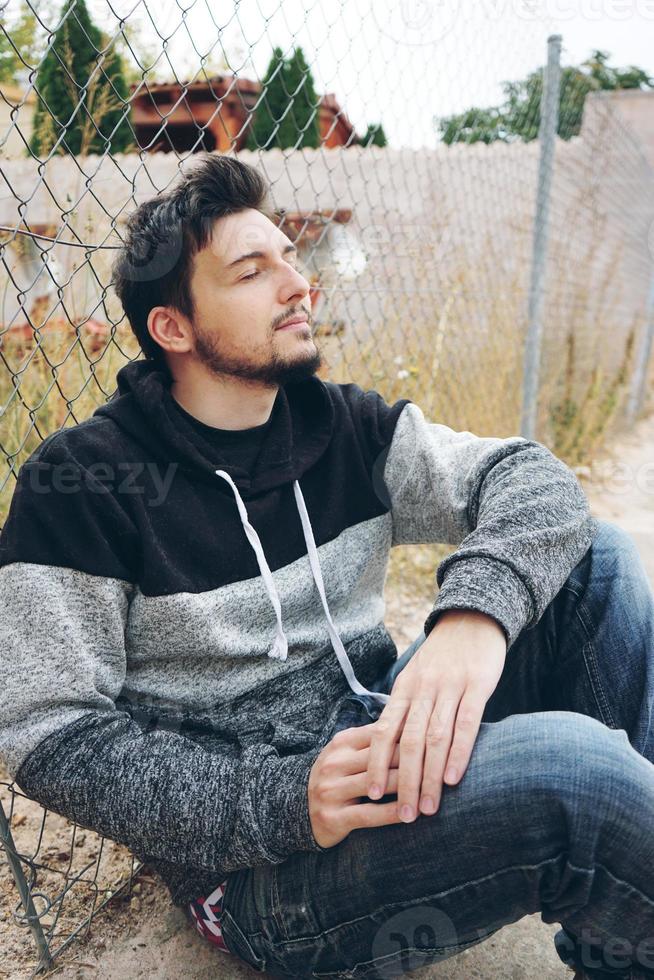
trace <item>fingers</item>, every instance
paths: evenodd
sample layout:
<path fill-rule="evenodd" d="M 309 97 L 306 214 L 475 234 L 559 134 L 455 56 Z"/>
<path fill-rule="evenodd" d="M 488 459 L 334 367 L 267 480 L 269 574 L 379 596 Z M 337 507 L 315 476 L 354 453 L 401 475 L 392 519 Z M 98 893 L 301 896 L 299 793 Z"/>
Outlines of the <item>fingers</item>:
<path fill-rule="evenodd" d="M 483 698 L 468 689 L 458 703 L 456 698 L 444 703 L 438 700 L 427 733 L 427 750 L 425 755 L 424 772 L 420 794 L 420 812 L 433 815 L 438 809 L 442 798 L 443 782 L 454 784 L 460 780 L 468 764 L 481 721 L 485 703 Z"/>
<path fill-rule="evenodd" d="M 392 790 L 387 789 L 389 772 L 399 768 L 399 782 L 397 786 L 398 812 L 406 805 L 410 810 L 403 819 L 414 820 L 418 813 L 434 814 L 440 806 L 444 782 L 454 786 L 463 776 L 470 760 L 487 700 L 484 691 L 475 687 L 469 687 L 462 692 L 454 689 L 440 691 L 430 715 L 428 699 L 400 697 L 399 693 L 388 702 L 377 722 L 343 730 L 334 737 L 333 742 L 348 750 L 347 758 L 340 761 L 342 774 L 352 775 L 367 770 L 367 782 L 359 794 L 376 801 Z M 376 795 L 372 789 L 374 783 L 380 788 Z"/>
<path fill-rule="evenodd" d="M 373 799 L 379 799 L 384 793 L 388 772 L 395 746 L 405 725 L 408 710 L 413 710 L 410 699 L 396 690 L 385 706 L 377 721 L 370 725 L 370 747 L 368 763 L 368 783 L 367 794 Z"/>
<path fill-rule="evenodd" d="M 346 728 L 339 731 L 332 737 L 331 741 L 334 745 L 339 744 L 357 749 L 361 749 L 369 746 L 371 739 L 371 732 L 374 722 L 369 722 L 371 723 L 360 726 Z"/>
<path fill-rule="evenodd" d="M 411 746 L 412 752 L 411 759 L 404 781 L 401 773 L 398 793 L 399 811 L 402 816 L 404 805 L 410 807 L 406 819 L 413 820 L 419 811 L 431 814 L 438 809 L 442 788 L 442 778 L 451 744 L 459 697 L 456 692 L 446 690 L 439 693 L 430 715 L 421 733 L 422 743 Z M 405 765 L 404 743 L 401 739 L 403 753 L 402 766 Z"/>
<path fill-rule="evenodd" d="M 343 762 L 344 767 L 343 772 L 348 774 L 361 771 L 360 766 L 367 768 L 369 764 L 369 759 L 374 729 L 379 725 L 379 721 L 362 726 L 343 729 L 336 733 L 331 740 L 332 746 L 342 748 L 348 760 Z M 397 766 L 399 762 L 399 743 L 396 739 L 390 746 L 390 757 L 389 766 Z"/>
<path fill-rule="evenodd" d="M 449 784 L 456 784 L 461 778 L 467 768 L 478 733 L 485 708 L 486 699 L 469 688 L 460 703 L 457 714 L 453 738 L 445 767 L 444 780 Z"/>
<path fill-rule="evenodd" d="M 400 747 L 399 743 L 396 743 L 391 761 L 391 768 L 398 768 L 400 761 Z"/>
<path fill-rule="evenodd" d="M 352 802 L 357 802 L 361 798 L 367 798 L 367 776 L 365 771 L 348 776 L 342 778 L 343 796 L 341 802 L 345 803 Z M 389 769 L 386 794 L 393 794 L 397 792 L 399 773 L 399 769 Z"/>
<path fill-rule="evenodd" d="M 400 759 L 400 744 L 396 742 L 393 748 L 393 753 L 391 757 L 389 768 L 389 773 L 392 769 L 396 769 L 399 767 Z M 362 766 L 360 770 L 355 771 L 367 771 L 368 767 L 370 752 L 370 747 L 367 748 L 360 751 L 358 765 Z M 369 776 L 366 785 L 366 794 L 369 783 Z"/>
<path fill-rule="evenodd" d="M 391 801 L 386 803 L 362 803 L 351 809 L 355 815 L 352 829 L 368 827 L 377 827 L 387 825 L 401 823 L 397 807 L 397 801 Z"/>
<path fill-rule="evenodd" d="M 368 733 L 366 744 L 358 748 L 353 747 L 347 739 L 342 739 L 342 751 L 335 757 L 341 773 L 345 775 L 367 772 L 370 749 L 370 734 Z M 389 768 L 393 769 L 399 767 L 400 753 L 400 746 L 398 742 L 394 745 Z M 338 735 L 351 731 L 358 731 L 358 729 L 343 729 Z M 363 792 L 367 795 L 367 782 Z"/>

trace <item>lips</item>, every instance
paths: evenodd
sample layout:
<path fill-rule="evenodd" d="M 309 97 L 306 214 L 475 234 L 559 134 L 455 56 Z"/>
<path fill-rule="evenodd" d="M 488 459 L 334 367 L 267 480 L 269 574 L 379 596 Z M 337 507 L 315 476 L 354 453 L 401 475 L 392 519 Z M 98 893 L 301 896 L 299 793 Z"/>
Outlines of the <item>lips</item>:
<path fill-rule="evenodd" d="M 279 325 L 276 329 L 278 330 L 295 325 L 303 323 L 308 323 L 308 318 L 306 314 L 301 314 L 303 315 L 298 315 L 286 321 Z"/>

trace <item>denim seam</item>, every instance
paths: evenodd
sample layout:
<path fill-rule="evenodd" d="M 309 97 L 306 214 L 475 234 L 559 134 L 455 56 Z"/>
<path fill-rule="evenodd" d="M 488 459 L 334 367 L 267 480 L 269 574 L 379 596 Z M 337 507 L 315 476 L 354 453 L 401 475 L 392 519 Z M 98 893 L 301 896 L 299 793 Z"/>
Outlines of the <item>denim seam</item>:
<path fill-rule="evenodd" d="M 582 654 L 592 693 L 599 713 L 602 717 L 602 721 L 609 727 L 615 729 L 619 728 L 613 716 L 601 682 L 601 675 L 594 646 L 592 640 L 593 631 L 591 618 L 587 610 L 584 600 L 584 590 L 576 587 L 567 579 L 562 588 L 571 593 L 579 600 L 575 609 L 575 614 L 578 619 L 587 638 L 587 643 L 583 645 Z"/>
<path fill-rule="evenodd" d="M 651 898 L 640 890 L 630 883 L 616 876 L 604 865 L 598 862 L 594 865 L 603 871 L 617 883 L 624 886 L 633 892 L 642 900 L 654 909 L 654 897 Z M 587 872 L 592 869 L 579 868 L 567 861 L 570 868 L 576 871 Z"/>
<path fill-rule="evenodd" d="M 366 961 L 358 963 L 353 967 L 328 973 L 311 973 L 312 980 L 355 980 L 360 980 L 369 975 L 372 968 L 376 971 L 388 963 L 393 963 L 410 953 L 432 954 L 453 951 L 445 959 L 478 945 L 497 933 L 501 926 L 480 937 L 463 943 L 433 947 L 404 947 L 400 950 Z M 420 967 L 416 966 L 411 972 Z"/>
<path fill-rule="evenodd" d="M 472 885 L 477 885 L 503 874 L 514 871 L 533 870 L 558 861 L 566 852 L 562 851 L 555 856 L 533 865 L 523 865 L 509 866 L 477 879 L 471 879 L 446 890 L 413 898 L 403 902 L 394 902 L 383 905 L 360 916 L 338 923 L 334 926 L 315 935 L 300 937 L 296 939 L 288 939 L 288 945 L 319 939 L 346 926 L 355 924 L 387 910 L 396 909 L 400 910 L 413 907 L 417 902 L 431 901 L 454 893 Z"/>
<path fill-rule="evenodd" d="M 244 932 L 228 910 L 223 909 L 219 921 L 223 934 L 223 939 L 228 948 L 229 952 L 242 962 L 246 962 L 254 969 L 260 972 L 265 968 L 265 958 L 259 955 L 253 947 L 249 936 Z M 239 953 L 237 944 L 239 940 L 244 944 L 246 950 L 246 954 L 252 957 L 257 965 L 254 967 L 252 963 Z M 236 948 L 232 949 L 229 944 L 230 934 L 230 927 L 232 927 L 236 936 L 235 944 Z"/>
<path fill-rule="evenodd" d="M 273 918 L 281 935 L 285 937 L 287 942 L 289 939 L 281 909 L 281 903 L 278 888 L 277 873 L 278 865 L 274 865 L 271 877 L 272 906 Z"/>
<path fill-rule="evenodd" d="M 410 908 L 418 902 L 430 901 L 445 897 L 470 886 L 477 885 L 514 871 L 536 870 L 546 865 L 555 863 L 568 852 L 562 851 L 555 856 L 535 864 L 528 864 L 508 866 L 483 877 L 469 880 L 444 891 L 413 898 L 404 902 L 398 902 L 386 904 L 353 919 L 341 922 L 320 933 L 308 936 L 304 936 L 294 939 L 289 939 L 284 929 L 284 933 L 287 937 L 286 945 L 316 941 L 346 926 L 352 925 L 391 909 L 399 909 Z M 567 866 L 573 870 L 587 874 L 592 874 L 595 869 L 599 868 L 606 872 L 614 881 L 630 889 L 649 905 L 654 908 L 654 900 L 650 898 L 632 885 L 616 876 L 605 866 L 599 862 L 595 864 L 594 868 L 582 868 L 572 864 L 566 859 Z"/>
<path fill-rule="evenodd" d="M 583 596 L 583 589 L 579 589 L 572 584 L 569 577 L 566 581 L 561 588 L 572 593 L 576 598 L 581 599 Z"/>
<path fill-rule="evenodd" d="M 576 614 L 587 637 L 587 641 L 582 648 L 582 655 L 595 701 L 603 722 L 609 727 L 614 729 L 618 727 L 613 716 L 610 705 L 603 688 L 595 647 L 592 641 L 592 625 L 582 597 L 576 608 Z"/>

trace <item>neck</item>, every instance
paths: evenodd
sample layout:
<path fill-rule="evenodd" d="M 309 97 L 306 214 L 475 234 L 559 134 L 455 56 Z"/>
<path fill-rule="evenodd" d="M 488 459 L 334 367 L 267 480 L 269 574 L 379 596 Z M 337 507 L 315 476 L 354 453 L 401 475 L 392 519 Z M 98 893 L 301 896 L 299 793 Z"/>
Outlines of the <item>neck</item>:
<path fill-rule="evenodd" d="M 217 378 L 204 371 L 185 374 L 174 379 L 170 387 L 170 394 L 183 409 L 205 424 L 223 429 L 242 430 L 262 425 L 269 419 L 278 389 L 252 381 L 231 377 Z"/>

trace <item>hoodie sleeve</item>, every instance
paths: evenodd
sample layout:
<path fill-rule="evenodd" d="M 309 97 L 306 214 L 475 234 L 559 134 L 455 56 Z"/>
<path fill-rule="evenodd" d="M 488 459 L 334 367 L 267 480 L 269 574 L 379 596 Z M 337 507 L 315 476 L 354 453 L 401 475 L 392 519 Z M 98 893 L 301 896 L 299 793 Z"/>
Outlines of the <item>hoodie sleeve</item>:
<path fill-rule="evenodd" d="M 427 636 L 442 612 L 452 609 L 474 609 L 491 616 L 504 628 L 509 648 L 523 629 L 533 628 L 592 542 L 599 523 L 590 514 L 588 501 L 574 472 L 541 443 L 519 437 L 502 438 L 484 437 L 426 421 L 420 407 L 409 402 L 402 407 L 391 436 L 376 462 L 376 485 L 387 498 L 393 521 L 392 545 L 418 543 L 450 543 L 459 547 L 439 564 L 436 577 L 440 591 L 423 627 Z M 386 416 L 390 410 L 380 398 L 378 413 Z"/>
<path fill-rule="evenodd" d="M 307 786 L 311 768 L 320 749 L 301 755 L 280 757 L 273 745 L 249 745 L 236 758 L 210 751 L 176 731 L 157 729 L 144 732 L 126 711 L 118 710 L 115 703 L 127 676 L 125 633 L 133 593 L 139 537 L 116 494 L 100 491 L 86 472 L 74 479 L 75 465 L 64 439 L 47 439 L 47 450 L 23 464 L 0 541 L 0 650 L 3 690 L 0 702 L 0 758 L 21 790 L 45 807 L 130 848 L 141 860 L 161 860 L 214 873 L 281 861 L 296 850 L 324 850 L 313 838 L 308 810 Z"/>

